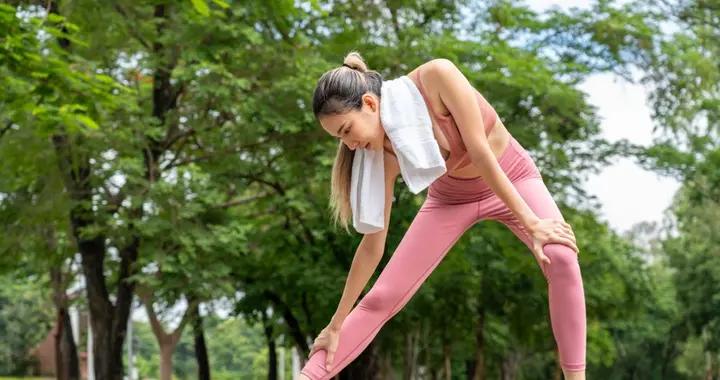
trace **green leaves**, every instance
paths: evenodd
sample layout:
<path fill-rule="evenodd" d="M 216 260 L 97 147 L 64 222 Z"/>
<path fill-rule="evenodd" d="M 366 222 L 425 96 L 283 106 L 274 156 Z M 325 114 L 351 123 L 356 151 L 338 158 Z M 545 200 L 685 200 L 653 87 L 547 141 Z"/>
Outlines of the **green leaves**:
<path fill-rule="evenodd" d="M 192 4 L 196 11 L 204 16 L 209 16 L 210 11 L 206 1 L 204 0 L 190 0 Z"/>
<path fill-rule="evenodd" d="M 704 254 L 711 235 L 716 163 L 697 166 L 716 139 L 687 138 L 692 152 L 681 151 L 670 139 L 645 151 L 601 140 L 597 112 L 575 86 L 590 73 L 605 70 L 623 72 L 628 59 L 647 59 L 637 49 L 650 47 L 645 19 L 630 8 L 611 9 L 607 1 L 590 11 L 552 12 L 544 19 L 514 0 L 470 4 L 480 10 L 467 23 L 459 2 L 390 2 L 372 8 L 361 2 L 237 2 L 192 0 L 165 5 L 163 19 L 150 4 L 96 2 L 92 7 L 69 7 L 68 15 L 21 21 L 12 6 L 0 5 L 0 30 L 8 31 L 0 45 L 0 177 L 0 212 L 11 234 L 1 242 L 5 253 L 21 247 L 21 253 L 3 258 L 7 270 L 17 257 L 49 258 L 35 249 L 44 241 L 34 228 L 43 224 L 67 231 L 73 205 L 91 219 L 79 237 L 102 237 L 107 244 L 107 278 L 117 279 L 118 252 L 133 236 L 140 239 L 139 273 L 128 279 L 154 286 L 160 305 L 171 305 L 190 294 L 210 300 L 247 296 L 227 308 L 243 316 L 259 316 L 271 308 L 276 316 L 267 322 L 274 332 L 292 330 L 298 347 L 332 315 L 360 237 L 332 229 L 327 209 L 330 175 L 336 144 L 321 130 L 310 109 L 313 88 L 322 73 L 337 66 L 350 48 L 361 50 L 370 67 L 392 80 L 432 58 L 451 58 L 475 87 L 492 103 L 513 135 L 528 148 L 578 236 L 588 305 L 589 376 L 655 378 L 656 363 L 640 354 L 673 352 L 663 345 L 677 317 L 673 284 L 662 265 L 646 266 L 636 248 L 599 221 L 597 215 L 567 201 L 585 174 L 610 162 L 613 156 L 632 153 L 671 173 L 695 171 L 695 190 L 681 200 L 684 239 L 668 242 L 664 252 L 672 252 L 673 264 L 691 285 L 679 287 L 696 327 L 710 329 L 717 323 L 709 315 L 712 286 L 693 280 L 717 277 L 711 258 Z M 555 368 L 554 343 L 547 315 L 546 283 L 526 247 L 502 225 L 484 222 L 456 244 L 452 253 L 384 334 L 384 351 L 402 358 L 406 333 L 423 332 L 421 363 L 432 371 L 444 365 L 443 344 L 455 355 L 447 361 L 456 373 L 484 349 L 488 378 L 497 378 L 507 358 L 521 358 L 524 364 L 517 377 L 546 378 Z M 712 55 L 694 50 L 699 41 L 691 33 L 659 47 L 654 76 L 660 85 L 654 99 L 658 116 L 674 118 L 674 130 L 701 135 L 689 127 L 698 110 L 718 118 Z M 388 260 L 422 203 L 422 196 L 410 195 L 400 182 L 384 260 Z M 242 373 L 263 374 L 248 363 L 239 363 Z M 68 193 L 88 195 L 81 203 L 68 201 Z M 66 177 L 81 179 L 79 188 L 62 184 Z M 484 334 L 488 347 L 477 348 L 477 332 Z M 705 300 L 691 298 L 693 286 L 702 290 Z M 218 336 L 213 344 L 226 347 L 231 338 Z M 687 348 L 693 364 L 698 345 Z M 70 40 L 70 49 L 61 49 L 58 40 Z M 262 360 L 255 354 L 242 356 L 243 360 Z M 241 361 L 226 351 L 227 361 Z"/>
<path fill-rule="evenodd" d="M 210 15 L 210 9 L 208 5 L 206 0 L 190 0 L 195 10 L 202 15 L 206 17 Z M 214 3 L 224 9 L 231 7 L 228 3 L 222 0 L 212 0 Z"/>
<path fill-rule="evenodd" d="M 84 126 L 91 129 L 98 129 L 99 127 L 97 123 L 90 117 L 83 113 L 81 113 L 87 109 L 83 105 L 77 104 L 62 105 L 59 110 L 59 113 L 62 123 L 72 128 L 73 127 Z"/>

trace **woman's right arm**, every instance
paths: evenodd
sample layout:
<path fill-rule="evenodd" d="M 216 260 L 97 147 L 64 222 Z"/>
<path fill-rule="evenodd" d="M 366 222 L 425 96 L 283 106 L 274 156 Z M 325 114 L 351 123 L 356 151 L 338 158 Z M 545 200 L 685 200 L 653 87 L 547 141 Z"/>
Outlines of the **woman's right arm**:
<path fill-rule="evenodd" d="M 391 211 L 393 201 L 394 185 L 400 172 L 397 159 L 393 154 L 385 153 L 384 158 L 385 190 L 384 228 L 376 233 L 365 234 L 357 248 L 352 262 L 339 305 L 328 326 L 333 329 L 339 331 L 345 318 L 351 311 L 355 302 L 371 277 L 383 255 L 385 248 L 385 243 L 388 231 Z"/>

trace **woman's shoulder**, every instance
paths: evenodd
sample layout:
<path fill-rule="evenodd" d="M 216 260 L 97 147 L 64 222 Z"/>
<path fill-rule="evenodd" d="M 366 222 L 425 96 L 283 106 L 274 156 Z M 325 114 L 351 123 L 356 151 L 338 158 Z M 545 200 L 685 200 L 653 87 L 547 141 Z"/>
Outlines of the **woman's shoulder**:
<path fill-rule="evenodd" d="M 424 94 L 430 103 L 429 105 L 431 109 L 437 111 L 437 117 L 444 117 L 448 115 L 449 111 L 446 106 L 442 101 L 439 95 L 439 80 L 441 72 L 447 69 L 449 65 L 454 65 L 450 60 L 443 58 L 437 58 L 428 61 L 418 66 L 407 74 L 416 85 Z"/>
<path fill-rule="evenodd" d="M 423 85 L 434 85 L 437 77 L 437 74 L 445 70 L 457 69 L 455 65 L 451 60 L 444 58 L 435 58 L 421 64 L 406 74 L 408 76 L 414 79 L 419 78 Z"/>

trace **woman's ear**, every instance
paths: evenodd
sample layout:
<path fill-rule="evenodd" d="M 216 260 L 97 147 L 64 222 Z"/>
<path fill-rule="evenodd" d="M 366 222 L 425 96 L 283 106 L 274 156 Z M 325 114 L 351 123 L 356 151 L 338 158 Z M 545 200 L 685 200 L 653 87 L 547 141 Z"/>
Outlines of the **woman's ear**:
<path fill-rule="evenodd" d="M 379 103 L 377 99 L 372 95 L 368 93 L 366 93 L 363 97 L 363 102 L 370 107 L 372 111 L 377 111 L 379 108 Z"/>

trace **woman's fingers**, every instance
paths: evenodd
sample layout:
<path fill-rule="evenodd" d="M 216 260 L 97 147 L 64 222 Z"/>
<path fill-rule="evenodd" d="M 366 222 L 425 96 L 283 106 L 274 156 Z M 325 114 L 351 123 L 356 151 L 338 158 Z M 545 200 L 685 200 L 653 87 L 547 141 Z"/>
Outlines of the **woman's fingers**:
<path fill-rule="evenodd" d="M 575 236 L 570 233 L 566 233 L 565 238 L 566 239 L 571 242 L 574 249 L 576 253 L 579 253 L 579 248 L 578 250 L 577 243 L 575 237 Z"/>
<path fill-rule="evenodd" d="M 309 357 L 311 357 L 315 351 L 322 348 L 323 347 L 322 342 L 320 338 L 316 338 L 316 339 L 312 345 L 311 348 L 310 352 L 308 356 Z"/>
<path fill-rule="evenodd" d="M 567 239 L 573 241 L 575 241 L 574 236 L 570 234 L 570 233 L 566 231 L 561 231 L 563 232 L 558 233 L 558 237 Z"/>
<path fill-rule="evenodd" d="M 571 225 L 570 225 L 566 223 L 566 228 L 569 233 L 573 236 L 574 239 L 575 237 L 575 235 Z"/>
<path fill-rule="evenodd" d="M 570 246 L 577 254 L 578 250 L 578 249 L 576 245 L 573 241 L 574 240 L 566 238 L 560 237 L 555 239 L 556 241 L 557 242 L 566 245 Z"/>
<path fill-rule="evenodd" d="M 579 253 L 579 249 L 577 248 L 575 236 L 570 225 L 566 222 L 558 220 L 561 227 L 559 231 L 556 229 L 555 231 L 558 236 L 552 239 L 556 241 L 568 245 L 573 248 L 576 253 Z"/>
<path fill-rule="evenodd" d="M 326 357 L 326 370 L 330 371 L 332 368 L 332 364 L 334 357 L 334 350 L 328 350 L 328 353 Z"/>
<path fill-rule="evenodd" d="M 560 219 L 556 219 L 556 225 L 561 227 L 563 229 L 568 231 L 572 231 L 572 226 L 568 223 Z"/>
<path fill-rule="evenodd" d="M 538 245 L 540 246 L 535 246 L 534 250 L 534 254 L 539 264 L 546 263 L 546 264 L 550 264 L 551 262 L 549 258 L 544 254 L 542 247 L 542 245 Z"/>

